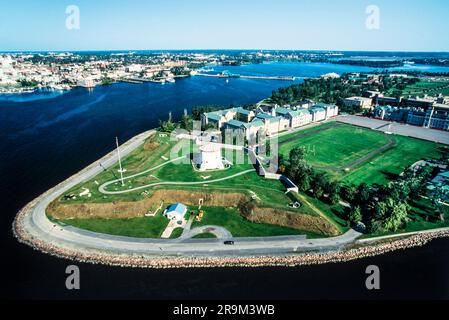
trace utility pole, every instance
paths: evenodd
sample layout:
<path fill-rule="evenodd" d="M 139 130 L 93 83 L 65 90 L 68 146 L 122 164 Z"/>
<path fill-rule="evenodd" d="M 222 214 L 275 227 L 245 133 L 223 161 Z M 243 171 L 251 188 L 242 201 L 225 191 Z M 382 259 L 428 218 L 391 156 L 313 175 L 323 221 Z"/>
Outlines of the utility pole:
<path fill-rule="evenodd" d="M 122 186 L 124 186 L 123 173 L 121 161 L 121 159 L 119 147 L 118 137 L 116 137 L 116 142 L 117 150 L 119 165 L 119 171 L 121 176 L 121 180 Z"/>

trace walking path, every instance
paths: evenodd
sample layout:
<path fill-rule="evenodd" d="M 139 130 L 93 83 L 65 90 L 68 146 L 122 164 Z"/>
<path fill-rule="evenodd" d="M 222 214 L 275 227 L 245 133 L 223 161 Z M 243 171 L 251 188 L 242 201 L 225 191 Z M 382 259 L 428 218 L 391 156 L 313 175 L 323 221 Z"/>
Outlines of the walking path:
<path fill-rule="evenodd" d="M 137 187 L 129 189 L 124 190 L 112 191 L 108 191 L 104 189 L 108 186 L 121 180 L 120 179 L 111 181 L 104 184 L 99 187 L 99 191 L 104 194 L 110 194 L 108 195 L 117 194 L 121 194 L 135 191 L 161 185 L 187 185 L 185 186 L 192 185 L 203 185 L 223 181 L 231 179 L 252 172 L 257 171 L 254 169 L 249 169 L 226 177 L 210 180 L 191 182 L 184 182 L 168 181 L 158 182 Z M 143 173 L 141 173 L 134 175 L 135 176 L 141 175 Z M 132 176 L 126 178 L 129 179 L 134 176 Z"/>
<path fill-rule="evenodd" d="M 185 229 L 183 233 L 179 239 L 182 241 L 187 239 L 191 239 L 197 235 L 206 233 L 210 233 L 215 235 L 217 239 L 230 239 L 232 238 L 232 234 L 226 229 L 224 227 L 218 226 L 208 225 L 210 226 L 204 226 L 193 228 L 195 229 L 187 230 Z"/>

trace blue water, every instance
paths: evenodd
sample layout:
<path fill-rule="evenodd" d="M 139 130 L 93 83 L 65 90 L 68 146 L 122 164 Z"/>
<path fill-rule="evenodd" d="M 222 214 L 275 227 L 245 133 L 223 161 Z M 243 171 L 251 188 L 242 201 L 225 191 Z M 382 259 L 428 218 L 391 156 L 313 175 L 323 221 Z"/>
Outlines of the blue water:
<path fill-rule="evenodd" d="M 271 63 L 267 63 L 254 65 L 228 66 L 209 66 L 215 71 L 207 73 L 220 73 L 227 70 L 235 74 L 248 75 L 265 75 L 272 76 L 276 75 L 287 76 L 293 76 L 301 78 L 308 77 L 318 77 L 324 74 L 333 72 L 339 74 L 354 72 L 367 72 L 382 71 L 383 69 L 359 66 L 344 65 L 327 63 L 318 63 L 288 62 L 278 63 L 275 62 Z M 443 72 L 449 72 L 449 67 L 445 67 L 429 65 L 422 65 L 417 64 L 413 65 L 406 65 L 402 67 L 393 68 L 389 68 L 386 70 L 395 71 L 409 71 L 432 72 L 438 73 Z"/>
<path fill-rule="evenodd" d="M 340 298 L 377 297 L 363 289 L 364 269 L 368 263 L 378 263 L 385 271 L 388 282 L 378 297 L 449 297 L 447 270 L 449 266 L 448 241 L 442 240 L 424 248 L 351 263 L 301 268 L 267 268 L 255 270 L 204 269 L 199 271 L 179 270 L 174 271 L 134 270 L 79 264 L 83 277 L 83 290 L 77 294 L 64 289 L 64 269 L 70 262 L 42 254 L 18 243 L 12 237 L 10 226 L 17 211 L 26 203 L 113 149 L 116 135 L 124 141 L 143 131 L 157 126 L 159 119 L 165 119 L 171 110 L 175 118 L 180 117 L 184 109 L 191 110 L 192 106 L 211 104 L 225 106 L 256 102 L 270 95 L 273 89 L 292 84 L 292 82 L 239 79 L 226 79 L 194 77 L 177 81 L 174 85 L 146 84 L 138 85 L 121 83 L 89 90 L 79 88 L 64 93 L 50 92 L 22 95 L 0 95 L 0 191 L 2 202 L 0 219 L 2 260 L 9 275 L 1 287 L 0 295 L 11 297 L 84 297 L 218 298 L 222 296 L 233 298 L 248 298 L 255 295 L 262 298 L 291 297 L 335 297 Z M 243 74 L 289 75 L 311 77 L 330 72 L 364 71 L 366 68 L 326 64 L 306 64 L 275 63 L 234 67 L 216 67 L 217 71 L 224 69 Z M 414 284 L 408 281 L 416 275 L 420 275 Z"/>

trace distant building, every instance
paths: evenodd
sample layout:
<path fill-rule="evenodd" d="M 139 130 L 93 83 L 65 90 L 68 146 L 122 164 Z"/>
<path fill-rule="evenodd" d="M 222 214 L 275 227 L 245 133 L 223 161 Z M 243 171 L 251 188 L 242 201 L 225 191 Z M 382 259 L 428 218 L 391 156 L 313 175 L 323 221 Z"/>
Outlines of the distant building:
<path fill-rule="evenodd" d="M 390 106 L 376 106 L 374 110 L 374 116 L 379 119 L 384 120 L 399 122 L 406 122 L 408 117 L 409 109 Z"/>
<path fill-rule="evenodd" d="M 407 98 L 402 99 L 401 104 L 403 106 L 409 107 L 426 108 L 426 109 L 432 107 L 433 103 L 434 105 L 434 99 L 422 98 L 416 97 L 418 98 L 411 98 L 405 99 Z"/>
<path fill-rule="evenodd" d="M 391 106 L 395 107 L 396 106 L 400 106 L 402 99 L 401 97 L 395 98 L 397 97 L 389 97 L 381 96 L 377 96 L 373 98 L 374 105 L 387 106 Z"/>
<path fill-rule="evenodd" d="M 318 103 L 313 106 L 314 107 L 323 108 L 325 111 L 325 119 L 327 119 L 338 116 L 339 110 L 338 106 L 331 104 Z"/>
<path fill-rule="evenodd" d="M 201 117 L 202 126 L 205 127 L 208 125 L 212 125 L 216 127 L 217 129 L 221 129 L 223 128 L 225 123 L 235 118 L 237 114 L 237 109 L 235 108 L 231 108 L 229 109 L 221 110 L 202 114 Z"/>
<path fill-rule="evenodd" d="M 83 87 L 87 88 L 91 88 L 95 87 L 95 83 L 93 79 L 89 78 L 79 78 L 77 81 L 77 85 Z"/>
<path fill-rule="evenodd" d="M 340 78 L 340 75 L 336 73 L 329 73 L 322 75 L 321 78 L 326 79 L 336 79 Z"/>
<path fill-rule="evenodd" d="M 299 127 L 315 122 L 322 121 L 334 117 L 338 115 L 339 109 L 336 105 L 331 104 L 317 103 L 309 100 L 305 100 L 298 103 L 294 106 L 279 107 L 278 105 L 258 104 L 254 111 L 241 108 L 234 108 L 205 113 L 201 115 L 202 128 L 212 125 L 219 130 L 224 129 L 241 130 L 243 135 L 247 140 L 252 141 L 257 138 L 260 131 L 269 136 L 276 134 L 280 132 Z"/>
<path fill-rule="evenodd" d="M 371 98 L 371 99 L 375 97 L 381 97 L 385 96 L 379 91 L 375 91 L 367 90 L 363 92 L 363 97 L 367 98 Z"/>
<path fill-rule="evenodd" d="M 288 121 L 288 124 L 284 122 L 284 128 L 287 124 L 287 129 L 290 128 L 296 128 L 307 124 L 312 122 L 312 116 L 308 109 L 300 109 L 294 110 L 286 108 L 281 107 L 274 110 L 276 111 L 276 115 L 279 116 Z"/>
<path fill-rule="evenodd" d="M 233 119 L 225 123 L 225 129 L 240 130 L 244 136 L 248 141 L 255 141 L 257 138 L 258 133 L 260 130 L 265 128 L 264 122 L 260 119 L 255 119 L 249 123 L 248 123 Z"/>
<path fill-rule="evenodd" d="M 240 107 L 236 109 L 237 115 L 237 120 L 248 123 L 249 122 L 255 117 L 255 113 L 253 111 L 247 110 L 241 107 Z"/>
<path fill-rule="evenodd" d="M 170 220 L 183 221 L 184 217 L 187 212 L 187 208 L 184 204 L 180 203 L 176 203 L 169 206 L 164 213 L 164 216 L 168 218 Z"/>
<path fill-rule="evenodd" d="M 326 119 L 326 111 L 324 108 L 320 107 L 313 107 L 309 109 L 312 115 L 312 120 L 313 122 L 317 122 L 322 121 Z"/>
<path fill-rule="evenodd" d="M 289 128 L 289 121 L 284 119 L 283 117 L 277 116 L 273 116 L 270 114 L 263 113 L 259 113 L 256 117 L 261 120 L 264 124 L 265 129 L 268 136 L 270 136 L 279 132 L 285 130 Z"/>
<path fill-rule="evenodd" d="M 346 107 L 352 107 L 364 109 L 370 109 L 372 105 L 372 100 L 371 98 L 359 97 L 355 96 L 355 97 L 346 98 L 343 102 Z"/>
<path fill-rule="evenodd" d="M 417 126 L 448 131 L 449 129 L 449 105 L 433 103 L 429 104 L 429 102 L 413 100 L 410 105 L 404 105 L 400 107 L 396 106 L 376 106 L 374 110 L 374 116 L 380 119 L 398 122 L 404 122 L 408 124 Z M 405 99 L 404 99 L 404 101 L 410 101 Z"/>
<path fill-rule="evenodd" d="M 307 109 L 311 107 L 315 104 L 313 101 L 309 100 L 304 100 L 302 101 L 301 101 L 297 103 L 296 103 L 294 107 L 298 109 L 302 108 L 306 108 Z"/>

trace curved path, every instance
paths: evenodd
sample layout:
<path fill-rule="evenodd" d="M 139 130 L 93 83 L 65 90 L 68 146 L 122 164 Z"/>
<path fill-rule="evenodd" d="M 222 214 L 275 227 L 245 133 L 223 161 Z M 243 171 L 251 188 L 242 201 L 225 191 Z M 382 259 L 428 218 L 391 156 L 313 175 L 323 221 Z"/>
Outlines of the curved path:
<path fill-rule="evenodd" d="M 62 183 L 46 192 L 30 203 L 19 213 L 14 223 L 14 230 L 17 237 L 30 245 L 39 244 L 39 248 L 43 245 L 60 250 L 65 250 L 94 255 L 100 253 L 131 256 L 145 254 L 149 260 L 153 256 L 199 256 L 218 256 L 222 255 L 245 256 L 257 254 L 273 255 L 280 254 L 321 250 L 338 250 L 349 244 L 354 243 L 361 233 L 351 230 L 338 237 L 318 239 L 305 239 L 302 235 L 292 236 L 249 238 L 234 238 L 234 246 L 224 245 L 221 239 L 148 239 L 117 236 L 97 233 L 69 226 L 60 226 L 50 221 L 45 214 L 45 210 L 49 204 L 73 187 L 80 183 L 88 180 L 104 170 L 104 167 L 112 167 L 116 162 L 115 151 L 111 153 Z M 155 132 L 151 131 L 139 135 L 122 145 L 122 155 L 126 155 L 141 145 L 148 136 Z"/>
<path fill-rule="evenodd" d="M 185 230 L 185 231 L 178 239 L 182 240 L 189 239 L 190 239 L 200 234 L 209 233 L 215 235 L 217 239 L 230 239 L 232 238 L 232 234 L 226 229 L 224 227 L 211 225 L 207 225 L 205 226 L 197 227 L 189 230 Z"/>
<path fill-rule="evenodd" d="M 256 171 L 255 169 L 249 169 L 244 171 L 236 173 L 236 174 L 217 179 L 200 181 L 192 182 L 184 182 L 168 181 L 158 182 L 137 187 L 118 191 L 110 191 L 104 190 L 107 186 L 122 180 L 118 179 L 107 182 L 99 187 L 99 191 L 104 194 L 108 194 L 110 195 L 117 194 L 121 194 L 135 191 L 156 186 L 165 185 L 180 185 L 180 186 L 184 185 L 188 186 L 189 185 L 203 185 L 223 181 L 231 179 L 248 173 Z M 123 179 L 125 180 L 143 174 L 141 173 L 131 176 Z M 176 159 L 169 162 L 172 162 L 180 159 Z"/>

